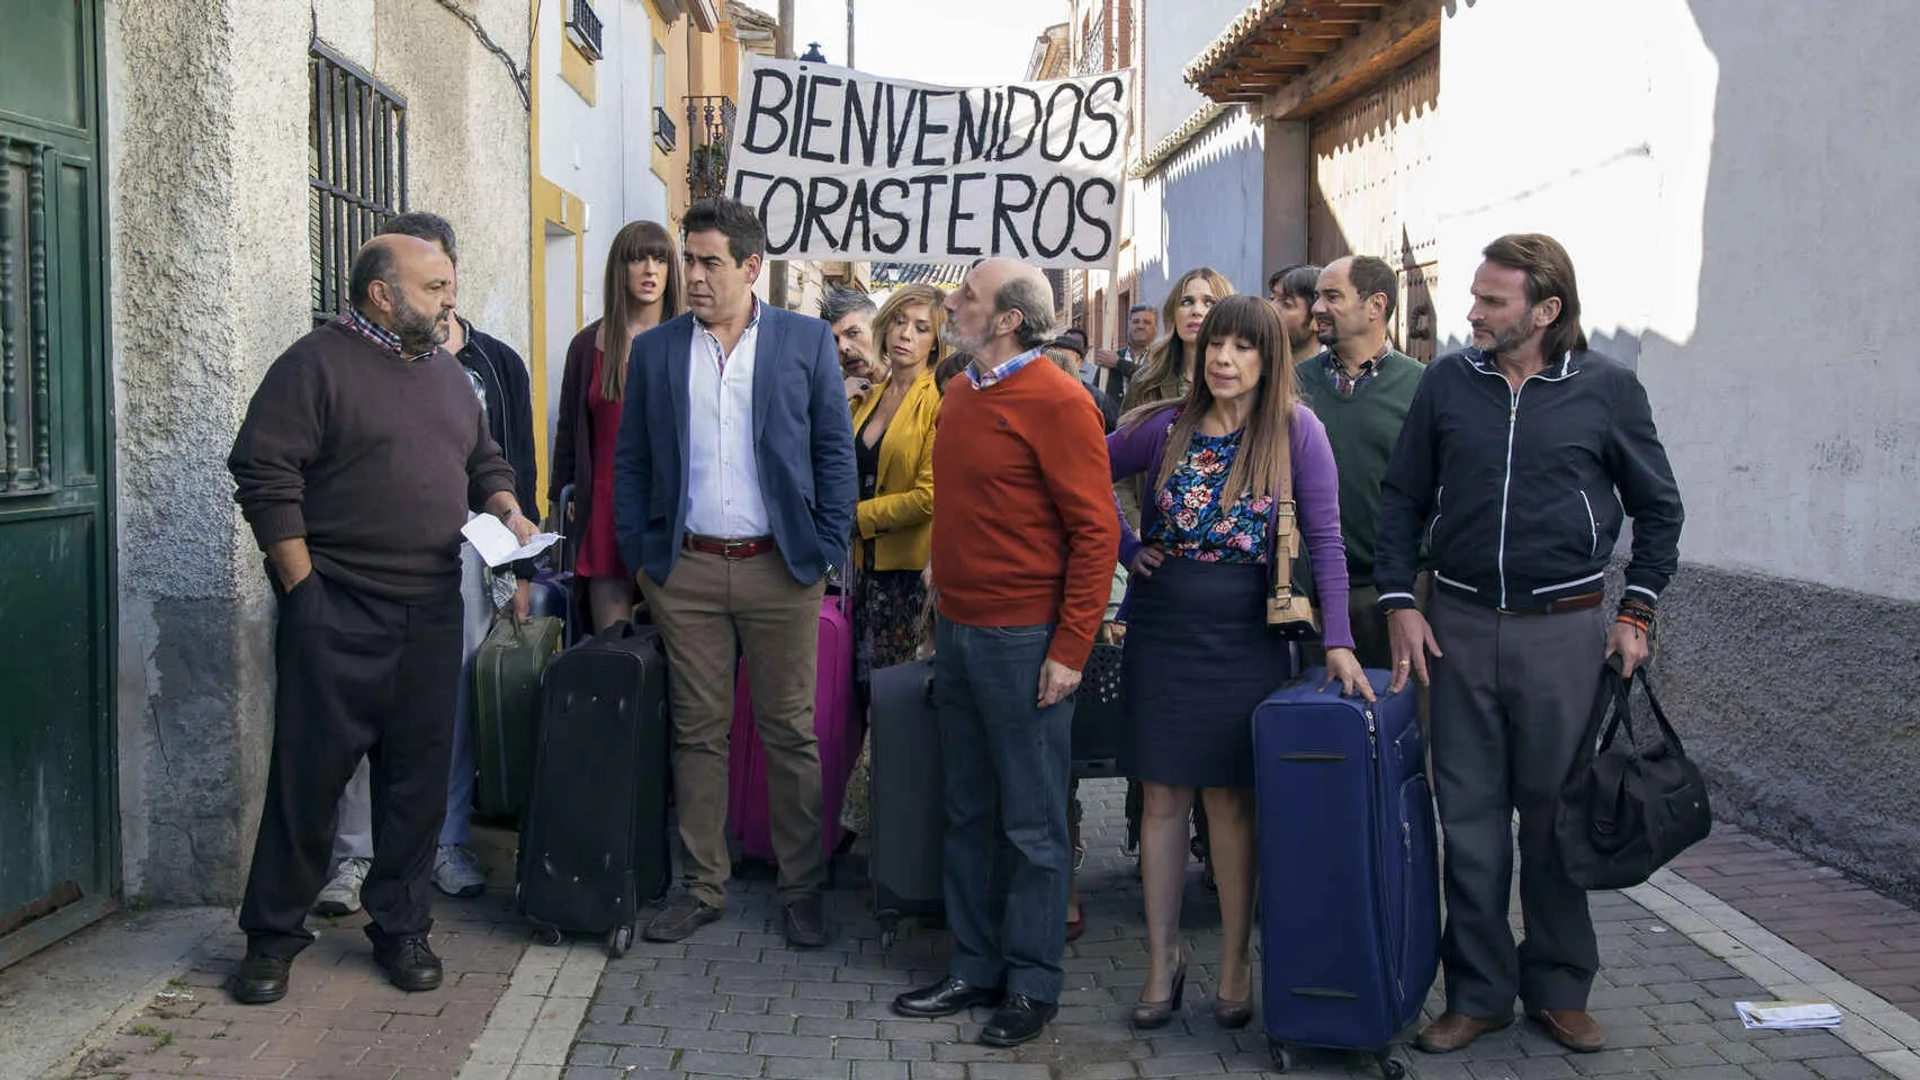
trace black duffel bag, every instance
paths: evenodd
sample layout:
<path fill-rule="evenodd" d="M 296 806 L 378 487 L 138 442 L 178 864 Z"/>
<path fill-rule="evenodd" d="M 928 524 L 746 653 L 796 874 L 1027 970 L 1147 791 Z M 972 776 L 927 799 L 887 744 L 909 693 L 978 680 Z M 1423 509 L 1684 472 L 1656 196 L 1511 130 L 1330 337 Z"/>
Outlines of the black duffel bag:
<path fill-rule="evenodd" d="M 1683 850 L 1709 835 L 1712 819 L 1704 777 L 1685 754 L 1680 739 L 1664 715 L 1642 666 L 1630 679 L 1622 676 L 1617 656 L 1607 662 L 1579 754 L 1562 788 L 1555 816 L 1556 844 L 1569 879 L 1589 890 L 1618 889 L 1640 884 Z M 1632 694 L 1636 681 L 1643 690 L 1659 734 L 1642 744 L 1633 729 Z"/>

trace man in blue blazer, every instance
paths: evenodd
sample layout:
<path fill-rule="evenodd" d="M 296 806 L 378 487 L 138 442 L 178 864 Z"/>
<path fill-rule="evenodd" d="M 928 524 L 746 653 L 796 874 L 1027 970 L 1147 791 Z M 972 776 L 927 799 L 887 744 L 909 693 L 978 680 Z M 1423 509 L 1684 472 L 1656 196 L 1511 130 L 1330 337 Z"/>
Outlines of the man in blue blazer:
<path fill-rule="evenodd" d="M 729 736 L 734 708 L 736 646 L 743 657 L 768 766 L 771 830 L 786 939 L 796 947 L 820 947 L 829 940 L 820 893 L 826 879 L 821 778 L 814 722 L 819 611 L 825 578 L 844 564 L 850 548 L 857 491 L 853 435 L 834 338 L 826 322 L 760 304 L 751 292 L 765 254 L 765 230 L 748 206 L 719 198 L 692 205 L 683 219 L 687 312 L 636 338 L 632 350 L 614 468 L 616 533 L 663 639 L 669 663 L 677 808 L 684 847 L 683 888 L 644 931 L 650 941 L 678 941 L 721 916 L 731 864 L 727 840 Z"/>

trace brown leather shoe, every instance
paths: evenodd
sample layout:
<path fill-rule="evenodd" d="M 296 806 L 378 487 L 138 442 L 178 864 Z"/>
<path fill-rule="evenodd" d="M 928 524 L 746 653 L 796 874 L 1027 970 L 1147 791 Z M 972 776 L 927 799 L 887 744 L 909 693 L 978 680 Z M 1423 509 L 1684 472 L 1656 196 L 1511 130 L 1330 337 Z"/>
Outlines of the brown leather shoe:
<path fill-rule="evenodd" d="M 1535 1010 L 1530 1015 L 1543 1025 L 1552 1038 L 1568 1049 L 1580 1053 L 1590 1053 L 1602 1050 L 1606 1045 L 1605 1029 L 1585 1010 Z"/>
<path fill-rule="evenodd" d="M 1486 1033 L 1508 1027 L 1514 1019 L 1511 1015 L 1502 1018 L 1480 1019 L 1449 1010 L 1422 1030 L 1415 1041 L 1418 1048 L 1428 1053 L 1439 1054 L 1449 1053 L 1465 1047 Z"/>
<path fill-rule="evenodd" d="M 690 893 L 682 892 L 671 901 L 650 921 L 643 934 L 645 940 L 653 942 L 678 942 L 690 936 L 701 927 L 722 918 L 722 910 L 699 900 Z"/>

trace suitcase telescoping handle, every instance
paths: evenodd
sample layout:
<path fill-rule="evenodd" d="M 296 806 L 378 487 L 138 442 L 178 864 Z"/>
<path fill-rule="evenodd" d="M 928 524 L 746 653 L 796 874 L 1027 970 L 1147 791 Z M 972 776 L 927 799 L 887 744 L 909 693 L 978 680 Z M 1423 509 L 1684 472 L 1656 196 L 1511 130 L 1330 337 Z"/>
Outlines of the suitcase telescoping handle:
<path fill-rule="evenodd" d="M 559 572 L 571 572 L 574 568 L 577 541 L 572 537 L 567 515 L 576 495 L 576 486 L 570 483 L 563 486 L 553 509 L 552 529 L 564 535 L 558 547 L 554 549 L 553 568 Z"/>
<path fill-rule="evenodd" d="M 830 572 L 824 578 L 828 592 L 837 596 L 836 603 L 842 614 L 851 618 L 851 595 L 856 574 L 855 559 L 858 542 L 857 537 L 849 546 L 837 574 Z"/>
<path fill-rule="evenodd" d="M 640 635 L 640 629 L 632 622 L 628 620 L 620 620 L 611 624 L 604 630 L 593 636 L 604 639 L 614 639 L 618 640 L 631 639 Z"/>

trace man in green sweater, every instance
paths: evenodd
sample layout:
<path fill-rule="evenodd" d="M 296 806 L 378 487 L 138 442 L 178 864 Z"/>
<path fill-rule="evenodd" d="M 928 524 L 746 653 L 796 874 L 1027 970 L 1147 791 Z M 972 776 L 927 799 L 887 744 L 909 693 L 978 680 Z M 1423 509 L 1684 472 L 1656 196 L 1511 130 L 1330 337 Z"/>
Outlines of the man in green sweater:
<path fill-rule="evenodd" d="M 1391 347 L 1387 331 L 1397 304 L 1397 280 L 1391 265 L 1371 255 L 1338 258 L 1321 271 L 1312 310 L 1315 333 L 1325 350 L 1298 363 L 1294 375 L 1302 398 L 1324 424 L 1338 466 L 1340 515 L 1350 579 L 1350 609 L 1357 656 L 1365 668 L 1387 669 L 1392 663 L 1386 620 L 1377 607 L 1378 592 L 1373 583 L 1374 550 L 1381 499 L 1381 479 L 1423 372 L 1423 365 Z M 1310 650 L 1309 663 L 1319 659 Z"/>

